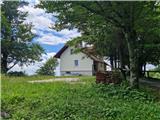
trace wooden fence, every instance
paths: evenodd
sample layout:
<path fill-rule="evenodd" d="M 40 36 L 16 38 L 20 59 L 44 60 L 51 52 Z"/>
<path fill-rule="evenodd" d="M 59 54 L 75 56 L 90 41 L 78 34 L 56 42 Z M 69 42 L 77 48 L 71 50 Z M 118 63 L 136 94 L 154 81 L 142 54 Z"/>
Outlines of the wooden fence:
<path fill-rule="evenodd" d="M 117 84 L 122 82 L 120 81 L 122 81 L 120 76 L 120 72 L 116 71 L 108 71 L 106 72 L 97 72 L 96 75 L 96 83 L 104 83 L 109 84 L 107 83 L 112 83 Z"/>

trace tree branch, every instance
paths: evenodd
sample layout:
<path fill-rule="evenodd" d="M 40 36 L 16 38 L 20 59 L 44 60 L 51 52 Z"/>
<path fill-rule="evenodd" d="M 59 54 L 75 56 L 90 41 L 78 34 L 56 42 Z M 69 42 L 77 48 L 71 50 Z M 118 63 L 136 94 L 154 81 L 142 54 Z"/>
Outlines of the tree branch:
<path fill-rule="evenodd" d="M 113 17 L 108 15 L 109 16 L 106 15 L 104 10 L 102 6 L 98 3 L 96 1 L 96 3 L 100 8 L 102 10 L 98 11 L 93 9 L 84 4 L 81 4 L 81 8 L 82 7 L 86 9 L 92 13 L 102 16 L 104 19 L 118 27 L 125 28 L 120 22 Z"/>

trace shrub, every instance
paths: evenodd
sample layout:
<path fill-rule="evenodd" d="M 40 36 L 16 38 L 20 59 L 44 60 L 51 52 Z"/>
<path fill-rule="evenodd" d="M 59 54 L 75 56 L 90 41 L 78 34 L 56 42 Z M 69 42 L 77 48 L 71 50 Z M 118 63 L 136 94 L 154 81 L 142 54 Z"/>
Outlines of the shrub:
<path fill-rule="evenodd" d="M 26 74 L 25 73 L 21 71 L 20 72 L 14 71 L 10 71 L 12 72 L 8 72 L 7 75 L 12 76 L 26 76 Z"/>
<path fill-rule="evenodd" d="M 132 89 L 126 85 L 122 83 L 119 87 L 119 85 L 109 84 L 110 85 L 100 84 L 95 86 L 97 90 L 97 92 L 102 92 L 105 94 L 102 94 L 108 97 L 111 97 L 119 99 L 132 100 L 145 101 L 143 100 L 148 101 L 153 101 L 157 98 L 155 96 L 151 95 L 148 91 L 139 89 Z"/>
<path fill-rule="evenodd" d="M 55 74 L 54 69 L 55 71 L 57 64 L 58 66 L 58 62 L 56 58 L 51 57 L 51 58 L 48 59 L 46 63 L 42 66 L 41 65 L 40 69 L 38 69 L 36 73 L 40 75 L 54 75 Z"/>

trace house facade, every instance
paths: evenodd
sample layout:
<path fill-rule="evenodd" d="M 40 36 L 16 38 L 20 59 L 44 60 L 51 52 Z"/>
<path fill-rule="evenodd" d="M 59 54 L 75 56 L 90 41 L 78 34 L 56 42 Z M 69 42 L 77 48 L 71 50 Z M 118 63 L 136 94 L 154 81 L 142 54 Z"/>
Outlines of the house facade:
<path fill-rule="evenodd" d="M 74 49 L 73 47 L 69 47 L 65 45 L 54 57 L 59 58 L 60 60 L 60 72 L 61 76 L 74 75 L 90 75 L 88 76 L 96 75 L 94 74 L 98 71 L 105 71 L 105 62 L 85 53 L 86 52 L 82 52 L 74 53 Z"/>

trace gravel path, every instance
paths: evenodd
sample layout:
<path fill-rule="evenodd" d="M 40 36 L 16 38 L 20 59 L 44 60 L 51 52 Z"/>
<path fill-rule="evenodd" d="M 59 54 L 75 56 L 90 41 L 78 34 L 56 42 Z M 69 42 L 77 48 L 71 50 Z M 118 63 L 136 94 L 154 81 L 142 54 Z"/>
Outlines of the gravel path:
<path fill-rule="evenodd" d="M 81 80 L 78 78 L 55 78 L 53 79 L 41 80 L 27 81 L 30 83 L 41 83 L 54 82 L 60 81 L 64 82 L 73 83 L 71 84 L 78 83 L 85 83 L 78 80 Z"/>
<path fill-rule="evenodd" d="M 141 78 L 140 83 L 149 85 L 149 86 L 158 88 L 159 90 L 160 88 L 160 80 L 153 80 L 148 78 L 146 79 L 142 79 Z"/>

